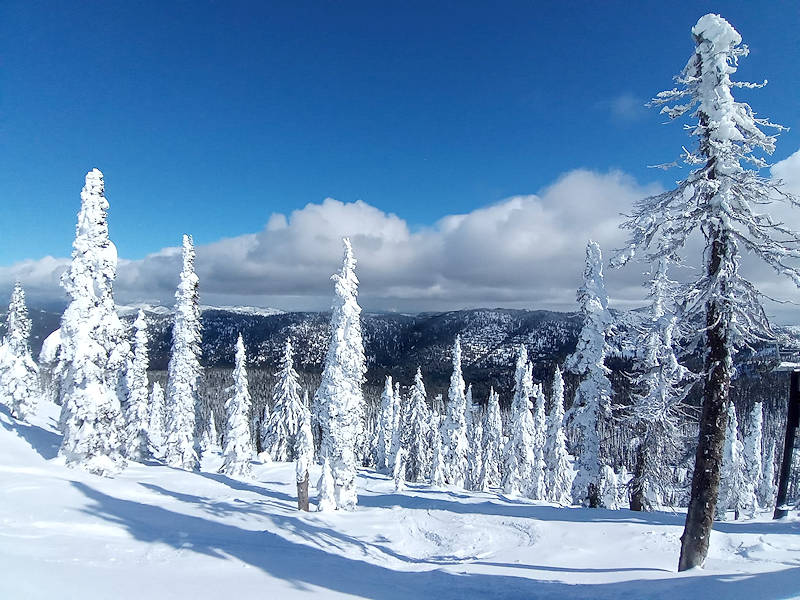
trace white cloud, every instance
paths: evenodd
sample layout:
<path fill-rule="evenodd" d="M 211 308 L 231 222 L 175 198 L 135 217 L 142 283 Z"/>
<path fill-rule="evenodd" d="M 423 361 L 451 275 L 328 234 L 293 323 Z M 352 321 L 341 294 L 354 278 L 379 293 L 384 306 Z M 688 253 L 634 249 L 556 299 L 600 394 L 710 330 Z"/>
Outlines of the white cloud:
<path fill-rule="evenodd" d="M 350 236 L 357 256 L 362 306 L 374 310 L 442 310 L 481 306 L 495 306 L 573 310 L 575 293 L 582 274 L 585 245 L 589 238 L 599 241 L 607 257 L 623 243 L 626 233 L 619 230 L 620 213 L 628 211 L 635 199 L 660 191 L 656 185 L 641 185 L 619 171 L 604 174 L 583 170 L 570 171 L 537 195 L 516 196 L 465 214 L 445 216 L 431 226 L 413 231 L 400 216 L 382 211 L 362 201 L 346 203 L 331 199 L 309 204 L 289 214 L 272 214 L 262 231 L 221 240 L 197 248 L 197 264 L 203 304 L 264 304 L 290 310 L 327 309 L 331 295 L 330 274 L 339 267 L 342 236 Z M 178 248 L 167 248 L 137 261 L 121 260 L 115 292 L 119 302 L 150 301 L 171 302 L 180 264 Z M 58 275 L 67 260 L 49 257 L 0 268 L 0 285 L 8 287 L 18 277 L 35 296 L 58 295 Z M 633 265 L 619 271 L 605 271 L 614 304 L 620 307 L 641 304 L 644 293 L 641 284 L 646 267 Z M 800 161 L 799 153 L 774 167 L 773 172 L 797 173 L 792 161 Z M 761 279 L 773 290 L 775 277 L 757 269 L 755 280 Z"/>

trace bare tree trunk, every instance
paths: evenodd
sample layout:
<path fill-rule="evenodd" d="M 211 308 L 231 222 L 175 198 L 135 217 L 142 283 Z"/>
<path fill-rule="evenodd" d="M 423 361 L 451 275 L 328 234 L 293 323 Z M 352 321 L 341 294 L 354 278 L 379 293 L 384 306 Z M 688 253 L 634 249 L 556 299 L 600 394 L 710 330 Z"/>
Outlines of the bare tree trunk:
<path fill-rule="evenodd" d="M 297 481 L 298 510 L 309 512 L 309 475 L 307 470 L 303 481 Z"/>
<path fill-rule="evenodd" d="M 707 352 L 705 360 L 705 385 L 701 420 L 699 426 L 699 436 L 690 498 L 684 532 L 681 538 L 682 544 L 678 570 L 682 571 L 702 565 L 707 555 L 717 500 L 727 419 L 727 410 L 731 373 L 731 352 L 728 336 L 728 317 L 724 299 L 711 298 L 707 305 Z M 708 265 L 708 272 L 711 277 L 718 275 L 729 246 L 725 232 L 717 230 L 712 237 L 711 254 Z"/>

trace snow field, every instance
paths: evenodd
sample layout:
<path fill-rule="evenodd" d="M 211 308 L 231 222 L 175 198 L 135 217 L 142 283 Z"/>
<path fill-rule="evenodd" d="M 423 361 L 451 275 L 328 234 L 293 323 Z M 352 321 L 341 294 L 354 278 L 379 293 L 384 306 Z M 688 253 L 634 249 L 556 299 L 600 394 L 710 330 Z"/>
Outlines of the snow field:
<path fill-rule="evenodd" d="M 56 455 L 61 436 L 56 432 L 57 406 L 44 405 L 30 426 L 15 421 L 4 407 L 0 411 L 0 556 L 4 577 L 0 578 L 0 599 L 217 598 L 256 594 L 263 598 L 371 598 L 407 600 L 413 598 L 679 598 L 702 597 L 774 599 L 800 597 L 800 521 L 774 522 L 766 514 L 750 521 L 716 523 L 711 553 L 703 570 L 675 573 L 683 515 L 559 507 L 504 496 L 410 483 L 398 494 L 390 477 L 360 469 L 358 478 L 359 506 L 355 512 L 303 513 L 296 510 L 294 465 L 290 463 L 253 464 L 254 480 L 245 482 L 216 473 L 223 459 L 216 453 L 206 458 L 201 472 L 185 472 L 156 463 L 132 464 L 116 478 L 104 478 L 66 467 Z M 319 466 L 312 468 L 311 483 L 319 476 Z"/>

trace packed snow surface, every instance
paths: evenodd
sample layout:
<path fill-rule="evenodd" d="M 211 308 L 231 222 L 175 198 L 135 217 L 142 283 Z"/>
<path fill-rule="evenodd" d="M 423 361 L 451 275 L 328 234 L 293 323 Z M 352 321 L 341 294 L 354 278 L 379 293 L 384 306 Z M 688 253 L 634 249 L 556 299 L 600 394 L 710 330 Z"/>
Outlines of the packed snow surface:
<path fill-rule="evenodd" d="M 358 477 L 359 506 L 354 512 L 300 513 L 296 509 L 293 463 L 254 464 L 254 480 L 241 481 L 216 473 L 222 459 L 214 454 L 205 461 L 201 472 L 184 472 L 155 463 L 131 465 L 116 478 L 103 478 L 65 467 L 57 456 L 60 436 L 55 429 L 57 406 L 42 406 L 32 425 L 19 424 L 0 406 L 0 598 L 18 599 L 237 598 L 366 598 L 411 600 L 419 598 L 491 598 L 678 599 L 682 598 L 771 599 L 800 597 L 800 520 L 772 522 L 766 513 L 751 521 L 715 523 L 710 555 L 703 570 L 675 573 L 683 516 L 678 514 L 563 508 L 496 495 L 410 484 L 398 494 L 390 478 L 362 469 Z M 317 467 L 310 476 L 313 483 L 320 474 Z"/>

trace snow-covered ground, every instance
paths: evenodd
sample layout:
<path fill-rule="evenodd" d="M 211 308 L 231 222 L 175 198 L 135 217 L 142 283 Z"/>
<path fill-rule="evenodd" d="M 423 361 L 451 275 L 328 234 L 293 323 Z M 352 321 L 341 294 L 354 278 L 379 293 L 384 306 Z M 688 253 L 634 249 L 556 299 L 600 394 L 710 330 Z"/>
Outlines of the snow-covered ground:
<path fill-rule="evenodd" d="M 292 464 L 256 465 L 254 481 L 238 481 L 216 473 L 219 457 L 209 457 L 200 473 L 183 472 L 156 464 L 132 464 L 117 478 L 102 478 L 64 467 L 56 456 L 60 438 L 54 427 L 56 406 L 44 406 L 34 426 L 16 423 L 1 406 L 0 410 L 0 599 L 244 598 L 355 597 L 384 599 L 549 598 L 651 598 L 774 599 L 800 597 L 800 520 L 772 522 L 767 514 L 754 521 L 715 524 L 711 554 L 703 570 L 675 573 L 683 516 L 555 507 L 505 498 L 501 495 L 414 486 L 398 495 L 387 477 L 365 470 L 359 476 L 360 507 L 353 513 L 301 513 L 296 510 Z"/>

